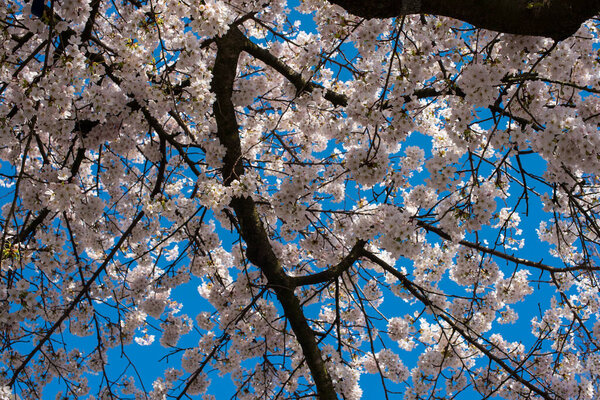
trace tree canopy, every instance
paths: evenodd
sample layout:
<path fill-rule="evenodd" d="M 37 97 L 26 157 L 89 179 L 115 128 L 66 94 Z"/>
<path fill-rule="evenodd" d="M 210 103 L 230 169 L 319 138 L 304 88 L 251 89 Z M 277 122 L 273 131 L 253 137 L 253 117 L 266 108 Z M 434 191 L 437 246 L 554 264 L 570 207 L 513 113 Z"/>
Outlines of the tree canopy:
<path fill-rule="evenodd" d="M 599 240 L 600 174 L 600 75 L 599 0 L 388 0 L 373 2 L 350 0 L 255 1 L 237 0 L 52 0 L 47 3 L 0 0 L 0 193 L 2 201 L 0 257 L 0 399 L 54 397 L 110 399 L 148 399 L 215 398 L 211 381 L 232 380 L 232 399 L 358 399 L 365 396 L 365 378 L 377 383 L 385 398 L 422 399 L 476 398 L 533 399 L 596 399 L 600 394 Z M 150 376 L 138 372 L 150 356 L 164 367 Z"/>

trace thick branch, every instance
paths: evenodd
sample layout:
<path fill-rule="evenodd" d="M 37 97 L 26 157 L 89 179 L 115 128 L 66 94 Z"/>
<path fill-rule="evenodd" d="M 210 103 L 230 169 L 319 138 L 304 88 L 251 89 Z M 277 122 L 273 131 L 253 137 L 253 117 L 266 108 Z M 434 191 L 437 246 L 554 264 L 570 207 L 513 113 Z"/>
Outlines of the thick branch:
<path fill-rule="evenodd" d="M 274 252 L 263 224 L 258 213 L 253 199 L 249 197 L 234 197 L 230 204 L 238 218 L 240 233 L 246 244 L 246 257 L 260 269 L 267 279 L 270 287 L 274 290 L 301 348 L 307 364 L 311 372 L 320 400 L 333 400 L 337 399 L 331 378 L 327 370 L 313 331 L 307 321 L 298 298 L 294 295 L 294 286 L 280 264 Z M 216 97 L 214 112 L 217 123 L 217 135 L 221 144 L 226 148 L 222 173 L 225 185 L 229 184 L 243 174 L 241 146 L 235 112 L 231 97 L 233 84 L 237 71 L 237 64 L 244 42 L 244 35 L 235 27 L 231 27 L 227 34 L 216 40 L 218 49 L 213 70 L 212 90 Z"/>
<path fill-rule="evenodd" d="M 274 69 L 287 79 L 291 83 L 294 85 L 298 94 L 304 92 L 312 92 L 316 89 L 323 89 L 321 86 L 306 80 L 297 72 L 267 50 L 262 48 L 251 41 L 247 38 L 243 37 L 244 50 L 255 58 L 263 62 Z M 324 98 L 331 102 L 334 106 L 346 106 L 348 102 L 348 98 L 344 94 L 340 94 L 330 90 L 325 90 L 324 94 Z"/>
<path fill-rule="evenodd" d="M 361 0 L 328 0 L 332 3 L 340 6 L 355 15 L 367 18 L 386 18 L 412 14 L 431 14 L 455 18 L 469 23 L 477 27 L 507 33 L 548 37 L 557 40 L 562 40 L 574 34 L 582 23 L 598 14 L 600 10 L 600 0 L 382 0 L 374 2 L 365 2 Z"/>
<path fill-rule="evenodd" d="M 365 241 L 359 240 L 353 247 L 348 255 L 345 256 L 338 264 L 327 269 L 311 275 L 304 276 L 290 277 L 294 286 L 299 286 L 316 284 L 320 283 L 329 282 L 340 276 L 344 272 L 348 270 L 362 255 L 362 251 L 366 243 Z"/>
<path fill-rule="evenodd" d="M 224 184 L 228 185 L 239 178 L 244 172 L 240 140 L 234 106 L 231 100 L 234 81 L 237 71 L 238 58 L 242 50 L 243 35 L 236 27 L 232 27 L 226 35 L 217 41 L 218 51 L 216 56 L 211 85 L 211 91 L 217 96 L 213 107 L 217 126 L 217 135 L 221 144 L 225 147 L 226 151 L 223 161 L 222 175 L 224 180 Z"/>

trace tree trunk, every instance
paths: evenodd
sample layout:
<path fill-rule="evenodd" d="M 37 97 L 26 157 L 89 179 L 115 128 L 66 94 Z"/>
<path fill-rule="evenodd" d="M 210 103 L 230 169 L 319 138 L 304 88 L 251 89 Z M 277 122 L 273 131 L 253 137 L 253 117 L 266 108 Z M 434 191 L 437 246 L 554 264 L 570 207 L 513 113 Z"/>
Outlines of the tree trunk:
<path fill-rule="evenodd" d="M 574 34 L 582 23 L 598 14 L 600 10 L 600 0 L 446 0 L 381 0 L 374 2 L 365 2 L 361 0 L 328 0 L 342 7 L 352 14 L 367 18 L 386 18 L 414 14 L 431 14 L 455 18 L 469 23 L 477 27 L 506 33 L 549 37 L 558 40 L 562 40 Z"/>

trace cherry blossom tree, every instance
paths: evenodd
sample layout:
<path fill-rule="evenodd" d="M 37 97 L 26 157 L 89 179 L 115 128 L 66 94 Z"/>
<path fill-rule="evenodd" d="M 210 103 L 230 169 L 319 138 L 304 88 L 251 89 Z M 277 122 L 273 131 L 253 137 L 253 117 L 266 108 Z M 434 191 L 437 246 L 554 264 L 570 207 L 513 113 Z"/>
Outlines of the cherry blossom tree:
<path fill-rule="evenodd" d="M 0 399 L 26 398 L 158 399 L 215 398 L 210 379 L 230 379 L 234 399 L 360 399 L 369 375 L 387 398 L 421 399 L 486 398 L 525 399 L 592 399 L 600 397 L 599 241 L 600 173 L 600 45 L 597 0 L 406 0 L 367 2 L 352 0 L 252 1 L 230 0 L 52 0 L 46 3 L 0 0 L 0 178 L 2 201 L 0 257 Z M 149 377 L 139 373 L 141 348 L 167 366 Z"/>

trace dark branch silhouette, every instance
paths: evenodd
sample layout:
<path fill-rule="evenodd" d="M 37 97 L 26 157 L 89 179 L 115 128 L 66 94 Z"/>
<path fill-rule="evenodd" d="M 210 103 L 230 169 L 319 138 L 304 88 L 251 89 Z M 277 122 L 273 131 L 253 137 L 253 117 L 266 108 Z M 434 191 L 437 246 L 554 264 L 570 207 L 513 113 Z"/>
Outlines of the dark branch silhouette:
<path fill-rule="evenodd" d="M 583 22 L 593 17 L 600 12 L 600 0 L 541 0 L 537 1 L 527 0 L 386 0 L 374 2 L 366 2 L 359 0 L 330 0 L 331 3 L 338 5 L 355 15 L 367 18 L 386 18 L 412 14 L 430 14 L 451 17 L 467 22 L 477 27 L 506 33 L 549 37 L 558 40 L 562 40 L 574 34 Z"/>

